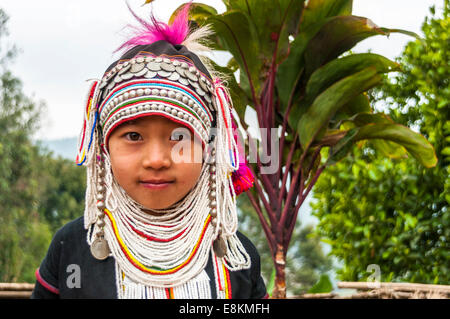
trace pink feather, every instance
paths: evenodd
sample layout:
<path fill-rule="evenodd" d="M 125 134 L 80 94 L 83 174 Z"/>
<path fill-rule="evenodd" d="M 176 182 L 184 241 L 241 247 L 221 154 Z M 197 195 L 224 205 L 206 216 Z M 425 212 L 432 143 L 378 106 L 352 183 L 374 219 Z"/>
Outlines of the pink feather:
<path fill-rule="evenodd" d="M 164 40 L 174 45 L 180 45 L 186 38 L 188 36 L 189 30 L 188 16 L 191 3 L 187 4 L 176 16 L 173 22 L 169 25 L 161 21 L 157 21 L 152 12 L 150 14 L 150 21 L 148 22 L 138 16 L 130 7 L 127 2 L 128 8 L 137 21 L 141 24 L 137 26 L 128 25 L 127 27 L 134 30 L 134 36 L 133 36 L 119 47 L 116 51 L 127 50 L 139 45 L 147 45 L 162 40 Z"/>

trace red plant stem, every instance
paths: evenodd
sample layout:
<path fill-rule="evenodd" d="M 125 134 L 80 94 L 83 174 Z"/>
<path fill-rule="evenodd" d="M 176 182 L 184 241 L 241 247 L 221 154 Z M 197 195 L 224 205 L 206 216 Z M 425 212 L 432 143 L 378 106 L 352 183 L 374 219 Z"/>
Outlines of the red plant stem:
<path fill-rule="evenodd" d="M 286 248 L 289 245 L 293 231 L 293 230 L 295 226 L 298 213 L 299 210 L 304 200 L 305 200 L 313 186 L 314 186 L 321 174 L 326 167 L 326 165 L 322 165 L 316 172 L 313 178 L 309 184 L 306 190 L 304 195 L 301 195 L 301 199 L 297 205 L 295 207 L 294 211 L 294 215 L 288 227 L 288 231 L 286 233 L 287 237 L 286 238 L 285 244 Z"/>
<path fill-rule="evenodd" d="M 270 198 L 273 199 L 277 197 L 275 190 L 272 185 L 266 174 L 260 174 L 261 178 L 261 181 Z M 254 144 L 254 140 L 250 138 L 248 143 L 252 143 L 253 149 L 254 149 L 256 153 L 257 165 L 260 172 L 261 172 L 262 163 L 261 163 L 257 148 Z M 251 169 L 255 177 L 255 173 L 252 168 L 249 169 Z"/>
<path fill-rule="evenodd" d="M 283 208 L 282 215 L 281 213 L 280 224 L 279 222 L 280 227 L 284 227 L 285 225 L 286 220 L 289 214 L 289 209 L 295 193 L 296 194 L 297 194 L 297 190 L 295 186 L 298 182 L 299 177 L 302 170 L 302 166 L 300 165 L 298 169 L 295 173 L 295 175 L 292 180 L 290 186 L 288 193 L 287 199 Z"/>
<path fill-rule="evenodd" d="M 283 198 L 286 192 L 286 184 L 290 169 L 293 155 L 294 154 L 296 142 L 298 137 L 298 133 L 296 133 L 294 137 L 293 144 L 292 144 L 290 149 L 285 167 L 285 172 L 284 172 L 282 180 L 280 193 L 278 199 L 278 207 L 281 207 Z M 280 166 L 280 170 L 281 172 L 281 168 Z"/>
<path fill-rule="evenodd" d="M 303 192 L 305 184 L 305 179 L 304 172 L 302 171 L 300 176 L 299 191 L 300 196 L 299 203 L 295 205 L 295 201 L 293 204 L 293 213 L 291 217 L 286 222 L 287 225 L 291 225 L 292 221 L 293 220 L 294 220 L 294 224 L 295 226 L 295 221 L 297 217 L 298 211 L 300 208 L 305 198 L 304 196 L 303 198 Z M 321 147 L 317 147 L 317 148 L 314 153 L 306 171 L 306 180 L 310 174 L 310 172 L 317 158 L 320 153 Z M 289 239 L 292 234 L 288 232 L 286 235 Z M 288 226 L 288 230 L 289 232 L 289 228 Z"/>
<path fill-rule="evenodd" d="M 271 225 L 274 225 L 276 222 L 274 216 L 275 218 L 275 216 L 271 207 L 269 203 L 266 198 L 263 190 L 259 184 L 258 179 L 255 179 L 254 184 L 255 187 L 257 191 L 258 195 L 263 203 L 264 207 L 265 208 L 270 221 Z M 249 168 L 256 177 L 256 175 L 251 166 L 249 166 Z"/>
<path fill-rule="evenodd" d="M 271 251 L 272 255 L 274 250 L 275 245 L 275 241 L 272 233 L 268 224 L 260 207 L 252 193 L 248 190 L 246 193 L 249 199 L 256 211 L 261 223 L 264 232 L 269 242 L 269 247 Z"/>

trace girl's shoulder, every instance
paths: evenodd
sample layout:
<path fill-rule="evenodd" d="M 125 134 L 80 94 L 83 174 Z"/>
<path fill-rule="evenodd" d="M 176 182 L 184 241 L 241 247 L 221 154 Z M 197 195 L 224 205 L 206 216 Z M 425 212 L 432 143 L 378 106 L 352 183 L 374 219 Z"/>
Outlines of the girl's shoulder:
<path fill-rule="evenodd" d="M 67 223 L 60 228 L 55 234 L 55 239 L 56 237 L 63 238 L 73 238 L 73 236 L 77 237 L 82 234 L 86 234 L 86 231 L 84 227 L 84 218 L 85 217 L 81 216 Z"/>

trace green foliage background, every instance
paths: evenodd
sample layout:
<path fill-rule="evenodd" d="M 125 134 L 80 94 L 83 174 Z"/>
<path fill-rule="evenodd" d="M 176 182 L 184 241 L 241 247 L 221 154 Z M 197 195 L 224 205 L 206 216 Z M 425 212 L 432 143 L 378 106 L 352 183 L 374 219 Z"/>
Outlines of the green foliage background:
<path fill-rule="evenodd" d="M 8 68 L 16 53 L 15 47 L 7 47 L 4 40 L 8 33 L 6 26 L 9 17 L 0 7 L 0 68 L 0 231 L 0 282 L 35 282 L 34 273 L 45 255 L 54 232 L 66 222 L 82 214 L 83 208 L 85 177 L 81 169 L 76 167 L 72 161 L 54 157 L 52 153 L 32 141 L 32 135 L 39 127 L 40 119 L 45 110 L 45 104 L 27 97 L 23 92 L 21 81 L 11 73 Z"/>
<path fill-rule="evenodd" d="M 410 42 L 398 60 L 404 72 L 385 79 L 383 86 L 371 92 L 373 102 L 383 101 L 387 106 L 387 113 L 395 122 L 418 129 L 434 146 L 438 160 L 437 166 L 429 169 L 425 168 L 411 157 L 389 159 L 373 146 L 373 141 L 355 147 L 351 155 L 326 170 L 315 186 L 313 212 L 320 220 L 318 231 L 332 247 L 331 253 L 343 262 L 342 268 L 338 270 L 339 279 L 346 281 L 366 281 L 372 273 L 366 271 L 368 264 L 380 265 L 381 281 L 403 281 L 442 284 L 450 284 L 449 262 L 450 216 L 449 206 L 450 200 L 449 190 L 450 130 L 450 31 L 449 0 L 444 0 L 444 12 L 438 13 L 431 7 L 431 16 L 423 24 L 424 40 Z"/>

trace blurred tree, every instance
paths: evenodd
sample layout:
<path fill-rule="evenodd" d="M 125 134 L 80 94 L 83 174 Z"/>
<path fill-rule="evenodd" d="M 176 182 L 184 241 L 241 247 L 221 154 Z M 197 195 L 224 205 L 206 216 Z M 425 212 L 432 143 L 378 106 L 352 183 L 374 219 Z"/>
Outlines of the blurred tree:
<path fill-rule="evenodd" d="M 45 255 L 53 233 L 65 223 L 81 215 L 84 209 L 85 174 L 71 161 L 56 157 L 40 145 L 35 145 L 32 140 L 32 135 L 39 127 L 40 116 L 45 109 L 44 103 L 34 101 L 24 94 L 21 81 L 9 71 L 8 67 L 17 52 L 14 47 L 4 48 L 8 17 L 0 7 L 0 148 L 0 282 L 15 282 L 19 281 L 34 282 L 34 273 Z"/>
<path fill-rule="evenodd" d="M 34 277 L 34 271 L 39 264 L 51 238 L 47 224 L 42 223 L 37 212 L 41 188 L 37 180 L 38 171 L 33 168 L 34 163 L 39 162 L 39 155 L 38 148 L 31 143 L 30 136 L 37 127 L 39 120 L 39 114 L 45 105 L 35 102 L 23 94 L 21 81 L 6 68 L 15 54 L 15 48 L 3 48 L 4 38 L 7 34 L 6 24 L 9 16 L 0 8 L 0 71 L 0 228 L 0 281 L 31 281 Z"/>
<path fill-rule="evenodd" d="M 374 273 L 366 271 L 368 264 L 377 264 L 381 269 L 381 281 L 399 281 L 450 284 L 449 262 L 450 216 L 449 206 L 450 200 L 450 147 L 450 31 L 449 0 L 445 0 L 442 18 L 436 15 L 435 8 L 431 8 L 432 17 L 426 19 L 422 28 L 426 38 L 421 41 L 417 40 L 408 44 L 398 61 L 404 71 L 384 80 L 382 87 L 371 92 L 371 97 L 376 103 L 387 106 L 389 115 L 395 122 L 417 128 L 434 146 L 438 160 L 437 167 L 427 169 L 411 158 L 386 159 L 374 153 L 374 140 L 353 149 L 353 156 L 343 160 L 323 174 L 316 185 L 314 197 L 317 201 L 312 205 L 314 214 L 320 219 L 319 233 L 326 237 L 332 248 L 332 253 L 344 262 L 343 268 L 338 271 L 341 280 L 356 281 L 366 280 Z M 378 143 L 377 152 L 382 149 Z"/>
<path fill-rule="evenodd" d="M 84 211 L 84 202 L 86 183 L 85 167 L 77 167 L 74 161 L 59 157 L 56 158 L 52 153 L 42 154 L 42 173 L 39 183 L 44 189 L 45 195 L 41 197 L 38 210 L 40 215 L 49 223 L 52 233 L 56 232 L 58 229 L 68 222 L 82 215 Z"/>

